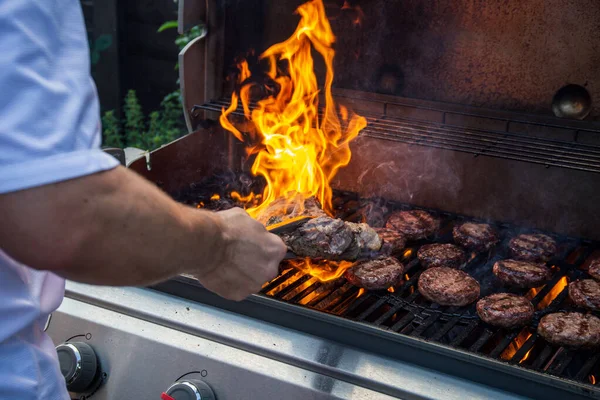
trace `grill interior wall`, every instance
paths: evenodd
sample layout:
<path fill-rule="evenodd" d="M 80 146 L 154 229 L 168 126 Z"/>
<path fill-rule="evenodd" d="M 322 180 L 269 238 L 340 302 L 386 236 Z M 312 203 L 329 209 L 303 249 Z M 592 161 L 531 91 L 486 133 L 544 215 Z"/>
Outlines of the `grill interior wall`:
<path fill-rule="evenodd" d="M 349 6 L 360 6 L 365 15 L 359 26 L 355 24 L 357 14 L 350 8 L 340 12 L 343 0 L 328 2 L 327 10 L 336 38 L 336 87 L 372 92 L 386 93 L 404 97 L 471 105 L 481 107 L 552 115 L 550 106 L 554 92 L 567 83 L 585 84 L 593 99 L 600 99 L 600 43 L 595 36 L 600 18 L 600 3 L 594 0 L 586 0 L 565 2 L 560 0 L 498 0 L 486 1 L 466 0 L 435 2 L 424 0 L 389 1 L 385 0 L 348 0 Z M 233 65 L 234 58 L 252 48 L 259 53 L 272 44 L 284 40 L 292 33 L 299 17 L 291 12 L 304 0 L 252 0 L 247 2 L 227 1 L 226 41 L 229 45 L 225 53 L 225 65 Z M 597 101 L 590 115 L 596 119 L 600 116 L 600 107 Z M 389 74 L 395 75 L 395 84 L 389 82 Z M 317 59 L 316 68 L 322 72 L 322 66 Z"/>

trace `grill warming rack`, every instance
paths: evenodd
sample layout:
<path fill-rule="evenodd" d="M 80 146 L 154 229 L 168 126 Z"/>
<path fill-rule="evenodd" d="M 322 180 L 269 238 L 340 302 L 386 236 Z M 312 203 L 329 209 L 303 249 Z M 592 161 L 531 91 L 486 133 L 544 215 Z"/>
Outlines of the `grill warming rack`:
<path fill-rule="evenodd" d="M 411 144 L 469 153 L 476 157 L 482 155 L 539 164 L 549 167 L 559 167 L 589 172 L 600 173 L 600 146 L 589 145 L 576 142 L 567 142 L 500 131 L 468 128 L 441 123 L 403 119 L 382 115 L 371 115 L 360 112 L 368 119 L 368 126 L 361 131 L 361 135 Z M 191 114 L 197 116 L 199 111 L 205 111 L 219 113 L 230 105 L 229 100 L 222 99 L 204 104 L 192 106 Z M 240 105 L 231 115 L 243 117 L 243 110 Z M 251 104 L 251 108 L 256 104 Z M 535 125 L 551 126 L 539 124 Z"/>

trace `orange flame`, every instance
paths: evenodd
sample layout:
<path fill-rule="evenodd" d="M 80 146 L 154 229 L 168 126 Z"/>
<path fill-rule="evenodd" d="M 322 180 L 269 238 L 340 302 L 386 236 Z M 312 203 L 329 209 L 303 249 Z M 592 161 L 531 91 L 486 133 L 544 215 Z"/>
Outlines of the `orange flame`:
<path fill-rule="evenodd" d="M 332 48 L 335 38 L 326 15 L 322 0 L 312 0 L 302 5 L 296 10 L 301 18 L 295 32 L 285 41 L 272 46 L 259 57 L 267 60 L 269 65 L 267 76 L 279 86 L 278 93 L 265 86 L 268 96 L 258 101 L 253 111 L 250 106 L 252 88 L 258 83 L 249 81 L 251 74 L 246 61 L 238 63 L 240 90 L 232 95 L 230 107 L 223 109 L 220 119 L 221 126 L 229 131 L 246 144 L 248 154 L 257 155 L 250 171 L 265 178 L 266 184 L 260 204 L 247 209 L 248 213 L 255 218 L 274 200 L 283 198 L 291 202 L 297 201 L 299 193 L 304 199 L 314 196 L 319 200 L 325 210 L 330 213 L 332 209 L 332 193 L 330 182 L 340 168 L 347 165 L 351 159 L 350 143 L 366 125 L 366 118 L 352 114 L 342 108 L 338 113 L 331 91 L 334 76 L 333 65 L 334 52 Z M 319 89 L 313 67 L 312 48 L 324 58 L 326 68 L 323 116 L 319 114 Z M 255 127 L 254 132 L 244 136 L 228 118 L 237 109 L 240 99 L 247 119 Z"/>
<path fill-rule="evenodd" d="M 307 258 L 303 260 L 289 260 L 288 263 L 295 268 L 318 279 L 321 282 L 327 282 L 332 281 L 341 277 L 347 269 L 349 269 L 354 263 L 347 261 L 341 261 L 337 262 L 331 261 L 312 260 Z"/>
<path fill-rule="evenodd" d="M 588 378 L 590 383 L 593 385 L 597 384 L 596 383 L 596 377 L 594 375 L 590 375 Z"/>
<path fill-rule="evenodd" d="M 532 335 L 527 328 L 524 328 L 519 334 L 501 354 L 500 357 L 504 360 L 510 360 L 517 352 L 529 338 Z M 523 361 L 528 357 L 529 353 L 527 353 L 521 361 Z"/>
<path fill-rule="evenodd" d="M 555 298 L 561 293 L 568 284 L 567 276 L 563 276 L 549 292 L 549 293 L 545 295 L 543 299 L 541 300 L 537 306 L 537 309 L 540 310 L 550 305 Z"/>

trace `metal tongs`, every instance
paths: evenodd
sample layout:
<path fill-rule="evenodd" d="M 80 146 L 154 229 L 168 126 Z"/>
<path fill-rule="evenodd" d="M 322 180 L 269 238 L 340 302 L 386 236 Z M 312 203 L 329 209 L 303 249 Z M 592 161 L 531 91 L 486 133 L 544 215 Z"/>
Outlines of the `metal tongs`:
<path fill-rule="evenodd" d="M 294 232 L 296 230 L 303 225 L 308 221 L 314 218 L 313 216 L 300 216 L 283 221 L 279 223 L 268 226 L 267 229 L 269 232 L 281 237 L 282 235 Z M 295 259 L 300 258 L 296 254 L 288 250 L 283 259 Z"/>

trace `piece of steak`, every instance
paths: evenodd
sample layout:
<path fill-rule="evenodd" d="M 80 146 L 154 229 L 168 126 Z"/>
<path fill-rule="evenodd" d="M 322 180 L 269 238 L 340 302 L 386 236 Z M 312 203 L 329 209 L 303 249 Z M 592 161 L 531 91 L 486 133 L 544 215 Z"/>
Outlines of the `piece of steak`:
<path fill-rule="evenodd" d="M 600 283 L 592 279 L 586 279 L 582 280 L 578 280 L 570 283 L 568 289 L 569 296 L 573 303 L 580 307 L 587 308 L 593 310 L 600 310 Z"/>
<path fill-rule="evenodd" d="M 551 271 L 546 265 L 537 263 L 508 259 L 497 261 L 493 267 L 493 273 L 506 285 L 522 288 L 538 287 L 547 281 L 551 276 Z"/>
<path fill-rule="evenodd" d="M 332 260 L 356 260 L 360 254 L 378 251 L 381 247 L 381 240 L 376 232 L 366 224 L 358 224 L 350 223 L 328 217 L 318 217 L 307 222 L 293 232 L 280 236 L 289 249 L 299 257 L 305 257 Z"/>
<path fill-rule="evenodd" d="M 407 240 L 414 240 L 423 239 L 436 233 L 439 228 L 440 221 L 427 212 L 422 210 L 412 210 L 408 211 L 398 211 L 391 214 L 386 223 L 386 228 L 392 229 L 401 232 L 405 236 Z"/>
<path fill-rule="evenodd" d="M 534 313 L 534 308 L 532 304 L 527 298 L 515 294 L 503 293 L 496 293 L 481 299 L 477 302 L 476 309 L 478 314 L 483 321 L 491 325 L 507 328 L 521 326 L 530 321 Z"/>
<path fill-rule="evenodd" d="M 426 268 L 437 267 L 443 267 L 458 268 L 465 263 L 466 259 L 464 251 L 460 248 L 452 244 L 442 244 L 437 243 L 420 246 L 417 255 L 422 266 Z"/>
<path fill-rule="evenodd" d="M 515 259 L 526 261 L 540 261 L 545 262 L 551 259 L 556 254 L 557 250 L 556 242 L 549 236 L 541 234 L 522 234 L 511 239 L 508 245 L 512 256 Z"/>
<path fill-rule="evenodd" d="M 440 305 L 453 306 L 464 306 L 477 300 L 480 293 L 480 285 L 476 280 L 464 272 L 453 268 L 441 267 L 435 267 L 424 271 L 420 276 L 418 282 L 418 290 L 425 298 Z"/>
<path fill-rule="evenodd" d="M 394 254 L 404 249 L 406 243 L 406 239 L 403 234 L 395 230 L 386 228 L 374 228 L 377 233 L 382 241 L 382 245 L 380 251 L 383 255 L 389 255 Z"/>
<path fill-rule="evenodd" d="M 279 198 L 270 203 L 265 209 L 260 212 L 256 219 L 264 225 L 267 226 L 282 222 L 286 220 L 301 216 L 309 216 L 316 217 L 327 216 L 318 200 L 314 197 L 310 197 L 305 199 L 298 195 L 291 199 Z"/>
<path fill-rule="evenodd" d="M 590 314 L 586 314 L 574 312 L 560 312 L 548 314 L 541 319 L 537 329 L 538 334 L 551 343 L 562 346 L 574 348 L 591 348 L 600 346 L 600 318 L 594 316 Z"/>
<path fill-rule="evenodd" d="M 482 252 L 488 251 L 499 242 L 499 236 L 497 231 L 488 224 L 481 224 L 468 222 L 455 226 L 453 229 L 453 236 L 455 243 L 466 248 L 467 249 Z"/>
<path fill-rule="evenodd" d="M 596 259 L 592 261 L 591 262 L 588 268 L 588 274 L 593 278 L 599 281 L 600 281 L 600 259 Z"/>
<path fill-rule="evenodd" d="M 403 264 L 393 257 L 385 257 L 381 258 L 359 262 L 354 266 L 347 270 L 344 275 L 347 281 L 356 286 L 370 290 L 381 290 L 386 289 L 401 282 L 404 269 Z"/>

